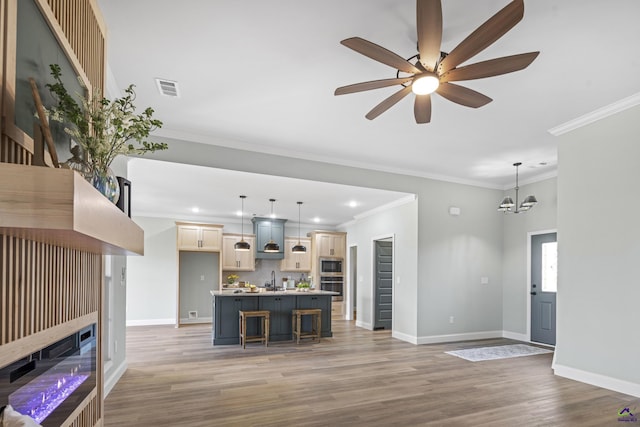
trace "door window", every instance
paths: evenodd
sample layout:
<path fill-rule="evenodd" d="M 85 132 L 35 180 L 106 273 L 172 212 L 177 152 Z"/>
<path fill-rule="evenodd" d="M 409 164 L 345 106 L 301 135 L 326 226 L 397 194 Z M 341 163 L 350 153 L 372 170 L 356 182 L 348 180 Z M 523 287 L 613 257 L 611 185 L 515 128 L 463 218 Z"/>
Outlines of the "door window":
<path fill-rule="evenodd" d="M 542 243 L 542 292 L 557 292 L 557 242 L 549 242 L 545 243 Z"/>

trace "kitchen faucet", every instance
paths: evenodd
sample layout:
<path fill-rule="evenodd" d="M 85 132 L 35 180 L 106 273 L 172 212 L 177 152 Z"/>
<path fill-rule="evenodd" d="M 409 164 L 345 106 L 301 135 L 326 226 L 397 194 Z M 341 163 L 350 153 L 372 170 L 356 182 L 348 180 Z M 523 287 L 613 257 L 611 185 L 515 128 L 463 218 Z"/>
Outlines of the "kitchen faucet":
<path fill-rule="evenodd" d="M 276 292 L 276 287 L 275 272 L 276 271 L 272 270 L 271 275 L 271 286 L 274 292 L 275 290 Z"/>

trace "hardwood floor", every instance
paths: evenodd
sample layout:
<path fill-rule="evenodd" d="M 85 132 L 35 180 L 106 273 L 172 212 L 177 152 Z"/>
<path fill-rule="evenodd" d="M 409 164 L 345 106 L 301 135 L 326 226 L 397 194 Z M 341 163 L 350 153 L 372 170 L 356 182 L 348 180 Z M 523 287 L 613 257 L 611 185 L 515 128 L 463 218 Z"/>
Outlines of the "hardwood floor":
<path fill-rule="evenodd" d="M 128 370 L 105 400 L 105 426 L 339 426 L 343 425 L 380 426 L 450 425 L 455 426 L 579 426 L 636 425 L 617 421 L 619 409 L 640 407 L 640 399 L 554 376 L 551 369 L 552 354 L 548 354 L 474 363 L 443 353 L 447 350 L 514 343 L 510 340 L 500 339 L 417 346 L 392 338 L 389 331 L 368 331 L 354 326 L 352 321 L 336 320 L 333 324 L 334 338 L 322 338 L 322 343 L 273 343 L 267 348 L 259 344 L 248 344 L 244 352 L 240 346 L 211 346 L 210 325 L 194 325 L 176 329 L 170 326 L 129 327 L 127 340 Z"/>

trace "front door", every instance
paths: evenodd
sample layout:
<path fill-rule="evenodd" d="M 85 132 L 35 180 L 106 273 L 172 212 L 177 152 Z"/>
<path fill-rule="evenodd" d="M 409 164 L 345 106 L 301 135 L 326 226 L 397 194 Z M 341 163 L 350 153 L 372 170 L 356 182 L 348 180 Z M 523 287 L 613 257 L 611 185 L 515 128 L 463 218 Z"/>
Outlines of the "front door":
<path fill-rule="evenodd" d="M 557 281 L 557 232 L 544 234 L 534 235 L 531 238 L 531 341 L 554 345 L 556 340 L 556 303 Z"/>
<path fill-rule="evenodd" d="M 392 276 L 393 272 L 392 267 L 392 241 L 375 241 L 375 265 L 376 269 L 375 286 L 375 314 L 374 329 L 392 329 L 392 288 L 393 280 Z"/>

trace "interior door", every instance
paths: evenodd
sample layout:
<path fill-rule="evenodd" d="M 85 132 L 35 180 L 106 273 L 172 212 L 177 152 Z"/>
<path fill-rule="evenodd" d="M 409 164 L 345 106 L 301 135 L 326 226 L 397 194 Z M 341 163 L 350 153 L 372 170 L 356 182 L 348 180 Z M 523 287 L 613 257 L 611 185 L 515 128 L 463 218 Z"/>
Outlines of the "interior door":
<path fill-rule="evenodd" d="M 557 232 L 544 234 L 532 235 L 531 241 L 531 341 L 555 345 L 556 337 L 556 304 L 557 282 Z"/>
<path fill-rule="evenodd" d="M 392 329 L 392 316 L 393 312 L 392 307 L 392 287 L 393 281 L 392 276 L 393 272 L 392 267 L 392 241 L 375 241 L 375 265 L 376 269 L 375 286 L 375 312 L 374 329 Z"/>

